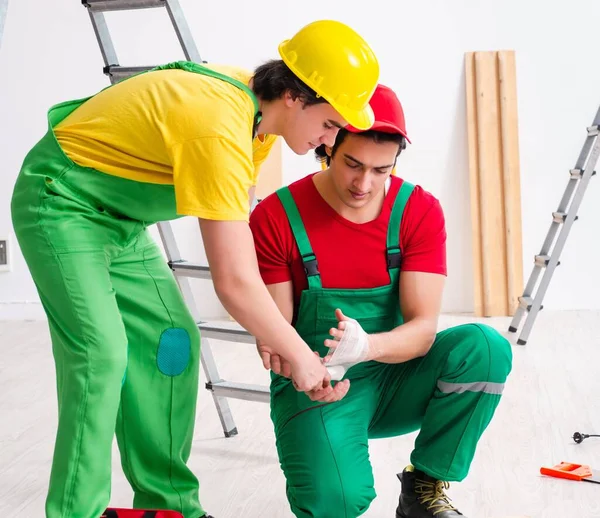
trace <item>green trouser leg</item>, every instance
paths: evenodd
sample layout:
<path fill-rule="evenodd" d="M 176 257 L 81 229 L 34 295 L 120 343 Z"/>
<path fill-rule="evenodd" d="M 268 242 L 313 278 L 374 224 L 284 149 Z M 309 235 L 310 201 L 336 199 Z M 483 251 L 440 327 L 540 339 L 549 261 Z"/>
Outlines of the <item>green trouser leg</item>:
<path fill-rule="evenodd" d="M 439 333 L 429 354 L 413 363 L 403 372 L 401 367 L 394 372 L 371 425 L 370 436 L 374 438 L 394 436 L 420 428 L 411 457 L 411 464 L 438 480 L 451 481 L 461 481 L 467 476 L 479 439 L 489 424 L 500 401 L 505 382 L 512 368 L 512 352 L 509 342 L 493 328 L 479 324 L 467 324 L 447 329 Z"/>
<path fill-rule="evenodd" d="M 111 445 L 116 430 L 124 470 L 135 492 L 135 505 L 180 510 L 188 518 L 196 518 L 203 514 L 197 495 L 197 480 L 185 465 L 191 447 L 198 379 L 199 338 L 197 329 L 186 309 L 172 274 L 139 221 L 116 217 L 52 179 L 61 168 L 51 154 L 44 163 L 25 166 L 17 182 L 12 202 L 12 215 L 16 234 L 48 318 L 56 367 L 58 399 L 58 425 L 46 509 L 47 518 L 98 518 L 110 501 Z"/>
<path fill-rule="evenodd" d="M 190 454 L 194 426 L 199 374 L 199 332 L 183 300 L 172 274 L 157 246 L 145 233 L 139 251 L 119 258 L 111 266 L 111 278 L 116 294 L 116 300 L 124 322 L 128 340 L 128 361 L 125 381 L 122 389 L 116 431 L 123 470 L 134 491 L 134 508 L 179 510 L 188 518 L 197 518 L 204 513 L 198 502 L 198 481 L 186 464 Z"/>
<path fill-rule="evenodd" d="M 509 343 L 496 331 L 484 325 L 470 324 L 441 331 L 427 356 L 406 363 L 394 365 L 375 364 L 367 371 L 367 375 L 351 381 L 350 391 L 342 401 L 303 411 L 287 422 L 275 423 L 277 446 L 282 468 L 287 481 L 287 492 L 293 514 L 303 518 L 353 518 L 365 513 L 375 495 L 372 470 L 368 454 L 368 439 L 402 435 L 420 429 L 410 460 L 416 467 L 441 480 L 462 480 L 467 474 L 479 440 L 490 421 L 500 400 L 502 387 L 511 369 L 512 357 Z M 289 387 L 273 402 L 274 412 L 296 398 L 293 387 Z"/>
<path fill-rule="evenodd" d="M 286 493 L 293 514 L 299 518 L 346 518 L 359 516 L 365 512 L 376 495 L 368 450 L 368 435 L 369 417 L 375 410 L 377 402 L 376 387 L 372 387 L 373 379 L 362 378 L 352 382 L 349 392 L 343 400 L 334 404 L 322 405 L 302 411 L 286 423 L 275 425 L 276 444 L 281 467 L 286 479 Z M 292 386 L 288 386 L 274 402 L 275 410 L 280 405 L 286 405 L 289 400 L 295 397 Z"/>

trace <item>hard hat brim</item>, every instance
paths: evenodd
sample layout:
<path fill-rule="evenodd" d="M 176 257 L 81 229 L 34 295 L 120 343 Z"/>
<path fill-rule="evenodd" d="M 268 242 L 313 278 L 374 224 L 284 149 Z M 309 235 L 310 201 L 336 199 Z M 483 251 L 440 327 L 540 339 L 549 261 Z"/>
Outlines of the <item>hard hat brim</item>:
<path fill-rule="evenodd" d="M 374 113 L 371 106 L 368 104 L 361 110 L 354 110 L 343 107 L 336 107 L 335 103 L 330 103 L 333 108 L 346 120 L 347 124 L 361 131 L 365 131 L 371 128 L 375 121 Z"/>

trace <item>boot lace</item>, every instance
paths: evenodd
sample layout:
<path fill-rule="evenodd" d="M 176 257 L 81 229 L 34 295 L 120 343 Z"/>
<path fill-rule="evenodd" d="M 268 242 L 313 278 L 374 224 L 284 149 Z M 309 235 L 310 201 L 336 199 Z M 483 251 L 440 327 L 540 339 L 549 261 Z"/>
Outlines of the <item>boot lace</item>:
<path fill-rule="evenodd" d="M 431 482 L 417 479 L 415 482 L 415 492 L 418 496 L 419 502 L 435 515 L 439 514 L 446 511 L 459 511 L 450 502 L 450 498 L 445 494 L 444 490 L 449 488 L 449 483 L 444 481 Z"/>

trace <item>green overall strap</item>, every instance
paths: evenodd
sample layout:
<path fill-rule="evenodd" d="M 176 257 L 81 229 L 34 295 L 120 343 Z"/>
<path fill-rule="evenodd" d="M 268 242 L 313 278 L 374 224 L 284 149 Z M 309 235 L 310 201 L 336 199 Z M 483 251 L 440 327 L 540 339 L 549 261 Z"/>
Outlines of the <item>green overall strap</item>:
<path fill-rule="evenodd" d="M 303 261 L 304 268 L 308 281 L 309 289 L 318 289 L 322 288 L 321 280 L 316 257 L 314 254 L 301 217 L 296 204 L 288 187 L 282 187 L 276 191 L 285 211 L 298 247 Z"/>
<path fill-rule="evenodd" d="M 388 225 L 387 242 L 387 265 L 391 280 L 395 281 L 399 273 L 399 269 L 401 264 L 401 252 L 399 244 L 400 229 L 403 213 L 407 202 L 413 191 L 415 186 L 409 182 L 403 181 L 399 191 L 394 202 Z"/>
<path fill-rule="evenodd" d="M 253 131 L 253 137 L 256 137 L 256 129 L 262 118 L 262 113 L 259 108 L 259 104 L 255 94 L 247 85 L 236 79 L 220 73 L 197 63 L 186 61 L 177 61 L 155 67 L 149 70 L 150 71 L 170 69 L 180 69 L 201 74 L 222 80 L 236 86 L 249 95 L 252 100 L 255 109 Z"/>

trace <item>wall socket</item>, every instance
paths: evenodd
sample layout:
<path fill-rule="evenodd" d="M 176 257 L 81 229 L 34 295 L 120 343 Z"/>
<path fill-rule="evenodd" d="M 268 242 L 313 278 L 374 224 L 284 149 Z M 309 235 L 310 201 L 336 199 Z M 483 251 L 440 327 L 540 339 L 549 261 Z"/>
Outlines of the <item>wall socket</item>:
<path fill-rule="evenodd" d="M 4 237 L 0 237 L 0 272 L 7 271 L 11 271 L 12 264 L 11 263 L 11 247 L 10 240 L 8 236 Z"/>

